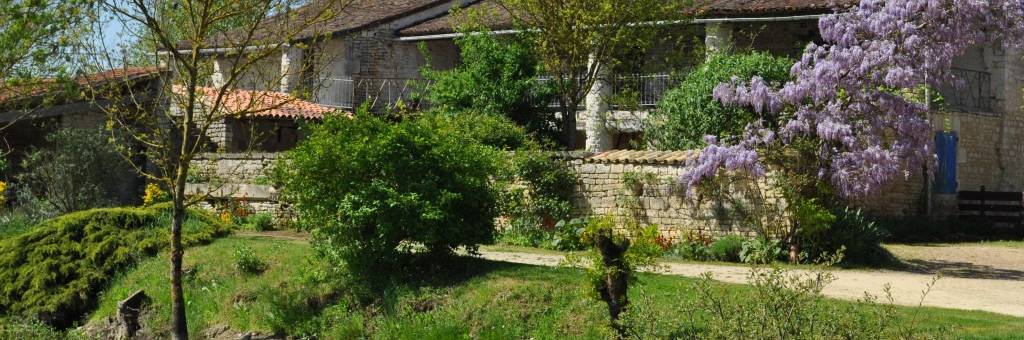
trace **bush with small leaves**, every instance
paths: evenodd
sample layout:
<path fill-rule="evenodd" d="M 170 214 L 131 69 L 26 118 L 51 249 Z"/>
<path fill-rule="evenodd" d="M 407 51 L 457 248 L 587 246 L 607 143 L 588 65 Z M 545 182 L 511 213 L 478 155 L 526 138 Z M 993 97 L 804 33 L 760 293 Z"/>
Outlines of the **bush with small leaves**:
<path fill-rule="evenodd" d="M 729 262 L 740 262 L 740 253 L 742 249 L 745 238 L 737 235 L 728 235 L 715 241 L 710 245 L 709 250 L 711 257 L 715 260 Z"/>
<path fill-rule="evenodd" d="M 257 213 L 247 217 L 243 226 L 247 229 L 257 231 L 267 231 L 274 230 L 274 219 L 272 213 L 263 212 Z"/>
<path fill-rule="evenodd" d="M 743 263 L 758 264 L 769 264 L 779 259 L 784 253 L 779 241 L 760 237 L 744 241 L 739 256 Z"/>
<path fill-rule="evenodd" d="M 235 248 L 234 255 L 234 260 L 236 269 L 245 274 L 259 274 L 267 269 L 268 265 L 263 259 L 259 257 L 251 247 L 243 246 Z"/>

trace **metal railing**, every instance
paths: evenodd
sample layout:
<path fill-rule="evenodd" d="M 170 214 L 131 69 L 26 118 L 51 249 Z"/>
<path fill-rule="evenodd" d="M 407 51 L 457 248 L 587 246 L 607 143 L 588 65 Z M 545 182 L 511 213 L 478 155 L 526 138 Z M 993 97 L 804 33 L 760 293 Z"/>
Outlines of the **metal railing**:
<path fill-rule="evenodd" d="M 992 90 L 991 81 L 991 74 L 986 72 L 957 68 L 953 68 L 952 73 L 956 79 L 953 84 L 947 86 L 940 91 L 944 94 L 945 103 L 951 107 L 969 112 L 993 113 L 993 108 L 994 94 Z"/>
<path fill-rule="evenodd" d="M 674 74 L 662 73 L 654 74 L 639 74 L 617 75 L 604 79 L 611 88 L 606 99 L 612 108 L 619 109 L 649 109 L 655 107 L 660 101 L 668 90 L 679 84 L 681 77 Z M 559 108 L 559 102 L 557 98 L 547 105 L 552 108 Z M 552 80 L 551 76 L 542 76 L 537 79 L 543 83 Z"/>
<path fill-rule="evenodd" d="M 352 109 L 366 102 L 371 110 L 392 109 L 400 100 L 407 105 L 422 105 L 416 95 L 417 90 L 428 88 L 430 83 L 422 79 L 402 78 L 362 78 L 358 79 L 342 78 L 327 78 L 322 81 L 322 85 L 315 98 L 316 102 L 322 105 L 346 109 Z M 647 109 L 655 107 L 667 91 L 677 85 L 681 78 L 674 74 L 660 73 L 656 74 L 637 74 L 612 76 L 604 80 L 611 88 L 607 99 L 614 109 Z M 555 99 L 546 105 L 550 108 L 559 108 L 559 101 Z M 552 78 L 548 76 L 540 76 L 537 80 L 542 83 L 549 82 Z"/>
<path fill-rule="evenodd" d="M 323 82 L 316 98 L 317 102 L 323 105 L 347 109 L 351 109 L 367 103 L 369 109 L 374 111 L 385 109 L 392 109 L 400 101 L 408 105 L 418 105 L 418 99 L 415 95 L 418 89 L 427 87 L 429 83 L 421 79 L 399 78 L 363 78 L 355 80 L 347 78 L 327 78 Z"/>

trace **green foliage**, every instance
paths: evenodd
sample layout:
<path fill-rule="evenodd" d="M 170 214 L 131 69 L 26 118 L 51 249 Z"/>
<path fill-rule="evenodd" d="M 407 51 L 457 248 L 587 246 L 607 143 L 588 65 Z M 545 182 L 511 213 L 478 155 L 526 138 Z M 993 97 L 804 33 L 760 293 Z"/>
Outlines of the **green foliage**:
<path fill-rule="evenodd" d="M 781 258 L 784 254 L 780 242 L 777 240 L 758 237 L 757 238 L 745 240 L 740 251 L 739 256 L 740 260 L 744 263 L 757 264 L 769 264 Z"/>
<path fill-rule="evenodd" d="M 243 226 L 247 229 L 257 231 L 265 231 L 274 230 L 274 218 L 272 214 L 267 212 L 260 212 L 247 217 Z"/>
<path fill-rule="evenodd" d="M 10 93 L 6 87 L 9 82 L 22 81 L 64 73 L 71 66 L 76 64 L 80 56 L 73 54 L 88 37 L 88 25 L 96 7 L 94 1 L 84 0 L 50 1 L 5 1 L 0 2 L 0 87 L 6 95 Z"/>
<path fill-rule="evenodd" d="M 490 175 L 497 171 L 499 153 L 494 149 L 424 121 L 408 120 L 392 123 L 360 112 L 354 117 L 329 117 L 320 124 L 311 127 L 309 137 L 281 160 L 288 165 L 277 167 L 285 198 L 293 202 L 302 226 L 312 231 L 313 242 L 319 254 L 353 278 L 372 285 L 382 283 L 379 279 L 401 271 L 401 262 L 412 246 L 425 248 L 426 254 L 444 256 L 460 246 L 474 252 L 478 244 L 492 241 L 497 212 L 494 191 L 490 184 Z"/>
<path fill-rule="evenodd" d="M 704 261 L 710 260 L 712 257 L 709 247 L 703 243 L 687 240 L 674 243 L 670 249 L 666 252 L 666 255 L 672 256 L 687 260 Z"/>
<path fill-rule="evenodd" d="M 541 136 L 549 136 L 553 134 L 552 128 L 558 125 L 554 114 L 546 108 L 553 96 L 550 84 L 540 82 L 536 78 L 541 74 L 538 61 L 530 49 L 516 36 L 487 34 L 490 32 L 467 32 L 468 34 L 455 40 L 460 52 L 460 64 L 453 69 L 445 71 L 437 71 L 426 68 L 422 71 L 424 78 L 432 81 L 425 97 L 432 106 L 442 111 L 457 115 L 469 112 L 473 113 L 506 117 L 530 131 Z"/>
<path fill-rule="evenodd" d="M 26 190 L 60 213 L 68 213 L 74 211 L 118 203 L 116 198 L 124 193 L 131 193 L 134 175 L 132 171 L 102 130 L 61 129 L 45 137 L 46 147 L 32 149 L 26 155 L 20 166 L 24 172 L 16 176 L 20 190 Z"/>
<path fill-rule="evenodd" d="M 536 148 L 535 143 L 522 127 L 504 116 L 473 111 L 467 111 L 454 113 L 450 111 L 434 110 L 424 113 L 420 118 L 420 122 L 441 133 L 459 135 L 467 139 L 477 141 L 482 144 L 502 150 L 517 150 L 527 148 Z"/>
<path fill-rule="evenodd" d="M 815 258 L 844 249 L 844 262 L 863 264 L 881 264 L 893 258 L 881 245 L 882 240 L 887 236 L 885 231 L 874 222 L 869 219 L 858 209 L 845 208 L 833 212 L 835 219 L 828 227 L 802 233 L 803 247 L 809 258 Z"/>
<path fill-rule="evenodd" d="M 502 216 L 507 218 L 507 223 L 500 231 L 499 240 L 506 244 L 564 250 L 579 250 L 583 247 L 577 242 L 580 226 L 586 224 L 586 220 L 575 220 L 571 218 L 573 206 L 571 201 L 578 178 L 564 161 L 554 158 L 551 153 L 538 150 L 527 149 L 518 151 L 512 156 L 511 163 L 499 178 L 500 194 L 499 205 Z"/>
<path fill-rule="evenodd" d="M 17 213 L 10 213 L 6 214 L 0 215 L 0 240 L 10 237 L 16 236 L 29 230 L 33 227 L 34 221 L 23 214 Z"/>
<path fill-rule="evenodd" d="M 45 339 L 84 340 L 89 338 L 73 330 L 64 331 L 58 330 L 47 324 L 33 318 L 13 317 L 0 317 L 0 339 L 8 340 L 23 339 Z"/>
<path fill-rule="evenodd" d="M 595 295 L 607 304 L 611 325 L 622 336 L 627 331 L 619 321 L 620 314 L 626 311 L 629 305 L 628 287 L 638 279 L 636 273 L 638 269 L 655 267 L 657 258 L 662 254 L 663 250 L 656 240 L 659 234 L 657 226 L 626 225 L 619 229 L 613 216 L 591 219 L 581 235 L 581 242 L 591 250 L 585 259 L 577 258 L 569 261 L 586 266 L 589 279 Z"/>
<path fill-rule="evenodd" d="M 234 265 L 236 269 L 245 274 L 258 274 L 264 272 L 269 264 L 257 255 L 253 248 L 245 246 L 240 246 L 235 248 L 234 254 Z"/>
<path fill-rule="evenodd" d="M 751 284 L 751 290 L 745 294 L 738 294 L 714 283 L 709 273 L 694 287 L 697 297 L 695 302 L 683 304 L 682 309 L 694 318 L 694 323 L 703 326 L 685 329 L 685 338 L 706 339 L 817 339 L 835 338 L 846 339 L 923 339 L 944 338 L 951 334 L 948 326 L 924 328 L 915 321 L 920 319 L 915 315 L 908 320 L 900 316 L 887 288 L 887 303 L 879 303 L 877 297 L 867 296 L 856 304 L 839 304 L 824 298 L 821 292 L 835 278 L 829 271 L 819 270 L 804 273 L 790 272 L 777 267 L 769 268 L 756 267 L 751 270 L 748 280 Z M 915 310 L 913 314 L 920 314 L 922 310 Z"/>
<path fill-rule="evenodd" d="M 789 70 L 795 61 L 782 57 L 776 57 L 759 51 L 747 54 L 728 55 L 720 54 L 714 55 L 698 68 L 687 75 L 683 82 L 676 88 L 669 90 L 648 119 L 649 125 L 644 131 L 659 150 L 686 150 L 703 147 L 705 135 L 712 135 L 720 138 L 741 135 L 745 126 L 758 118 L 756 113 L 747 108 L 723 105 L 713 98 L 713 91 L 716 86 L 733 78 L 750 79 L 754 76 L 760 76 L 769 84 L 781 84 L 790 79 Z"/>
<path fill-rule="evenodd" d="M 59 327 L 67 327 L 96 305 L 96 294 L 104 288 L 112 276 L 135 263 L 141 258 L 154 255 L 169 244 L 170 205 L 158 205 L 150 208 L 106 208 L 76 212 L 45 221 L 19 236 L 0 241 L 0 306 L 0 314 L 12 314 L 32 316 Z M 193 211 L 188 214 L 183 233 L 183 244 L 190 245 L 205 243 L 228 232 L 230 228 L 221 224 L 213 217 L 205 213 Z"/>
<path fill-rule="evenodd" d="M 714 241 L 709 248 L 709 252 L 712 258 L 719 261 L 732 262 L 740 262 L 740 253 L 742 250 L 745 240 L 742 236 L 734 235 L 728 235 Z"/>

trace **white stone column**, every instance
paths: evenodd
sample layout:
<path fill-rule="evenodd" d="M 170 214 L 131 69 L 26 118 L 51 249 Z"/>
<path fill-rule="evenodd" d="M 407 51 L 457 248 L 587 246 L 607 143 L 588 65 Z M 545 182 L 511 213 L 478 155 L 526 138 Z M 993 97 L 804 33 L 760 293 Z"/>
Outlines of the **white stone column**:
<path fill-rule="evenodd" d="M 280 92 L 288 93 L 298 88 L 301 78 L 303 51 L 297 47 L 287 46 L 282 49 L 280 72 Z"/>
<path fill-rule="evenodd" d="M 613 135 L 609 130 L 607 124 L 607 117 L 610 113 L 608 104 L 606 98 L 611 95 L 612 88 L 611 84 L 607 82 L 607 72 L 602 72 L 589 91 L 585 99 L 585 108 L 583 114 L 586 120 L 585 125 L 586 133 L 585 150 L 592 152 L 599 152 L 608 150 L 612 148 L 612 142 Z"/>
<path fill-rule="evenodd" d="M 729 53 L 734 47 L 734 43 L 733 34 L 734 28 L 731 23 L 707 23 L 705 26 L 705 47 L 708 56 L 718 53 Z"/>
<path fill-rule="evenodd" d="M 230 70 L 230 66 L 227 65 L 228 61 L 218 58 L 214 58 L 213 63 L 213 71 L 211 75 L 211 83 L 213 87 L 221 88 L 225 85 L 226 81 L 224 74 Z"/>

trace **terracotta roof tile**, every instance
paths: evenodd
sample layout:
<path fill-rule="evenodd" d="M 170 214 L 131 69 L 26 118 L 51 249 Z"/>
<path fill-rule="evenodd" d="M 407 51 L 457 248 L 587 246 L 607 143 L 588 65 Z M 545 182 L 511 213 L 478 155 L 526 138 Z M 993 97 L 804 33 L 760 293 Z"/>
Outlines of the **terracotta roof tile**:
<path fill-rule="evenodd" d="M 156 78 L 160 70 L 155 67 L 130 67 L 124 68 L 113 69 L 101 72 L 80 76 L 73 80 L 73 84 L 82 87 L 101 87 L 116 82 L 128 83 L 144 79 Z M 0 104 L 13 99 L 25 99 L 46 94 L 65 91 L 68 84 L 60 83 L 55 79 L 43 79 L 36 82 L 25 84 L 20 84 L 13 86 L 7 86 L 0 80 Z"/>
<path fill-rule="evenodd" d="M 682 164 L 697 156 L 697 151 L 657 151 L 635 150 L 611 150 L 580 157 L 584 163 L 621 163 L 644 164 Z"/>
<path fill-rule="evenodd" d="M 322 120 L 325 116 L 339 110 L 300 99 L 285 93 L 270 91 L 228 90 L 222 100 L 222 109 L 230 115 L 243 115 L 250 118 L 255 117 L 265 118 Z M 201 87 L 206 105 L 213 105 L 219 90 L 213 87 Z M 183 93 L 184 89 L 177 85 L 173 91 Z M 342 114 L 353 115 L 349 112 L 342 112 Z"/>

